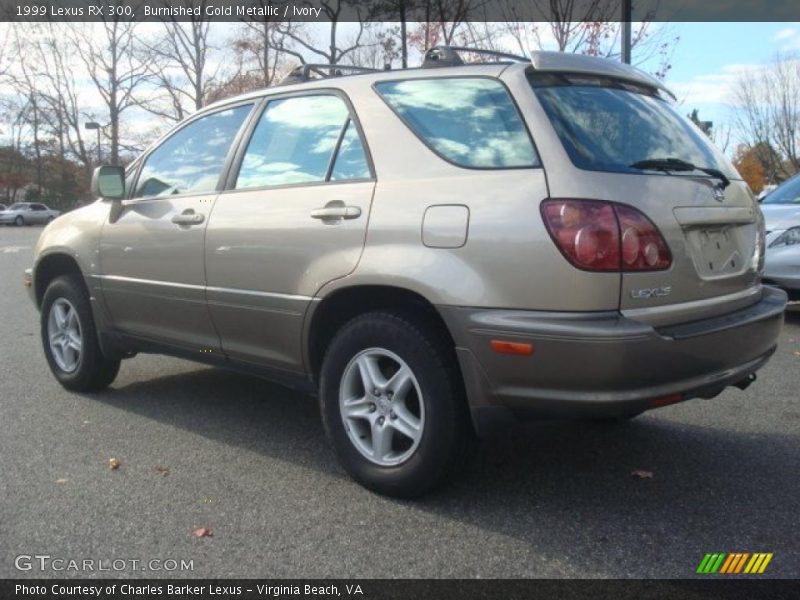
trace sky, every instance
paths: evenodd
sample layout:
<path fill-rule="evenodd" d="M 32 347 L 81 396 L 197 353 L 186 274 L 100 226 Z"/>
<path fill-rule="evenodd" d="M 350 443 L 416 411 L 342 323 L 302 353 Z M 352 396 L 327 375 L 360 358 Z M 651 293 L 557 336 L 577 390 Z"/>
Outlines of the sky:
<path fill-rule="evenodd" d="M 671 60 L 672 68 L 665 83 L 675 94 L 687 113 L 696 108 L 701 119 L 727 124 L 731 122 L 731 91 L 738 74 L 743 70 L 753 68 L 770 61 L 779 53 L 800 52 L 800 23 L 673 23 L 669 25 L 671 32 L 680 37 Z"/>

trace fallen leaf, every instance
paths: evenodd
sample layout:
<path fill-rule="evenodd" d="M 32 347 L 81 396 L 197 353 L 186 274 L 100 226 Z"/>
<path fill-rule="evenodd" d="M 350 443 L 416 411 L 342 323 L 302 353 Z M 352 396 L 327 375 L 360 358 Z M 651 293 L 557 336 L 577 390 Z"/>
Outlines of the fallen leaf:
<path fill-rule="evenodd" d="M 161 465 L 158 465 L 154 467 L 155 471 L 162 476 L 166 476 L 170 473 L 169 467 Z"/>
<path fill-rule="evenodd" d="M 69 480 L 66 478 L 62 478 L 55 480 L 55 483 L 58 484 L 64 484 L 68 482 Z"/>
<path fill-rule="evenodd" d="M 653 472 L 644 470 L 632 470 L 631 474 L 634 478 L 643 479 L 652 479 L 654 476 Z"/>
<path fill-rule="evenodd" d="M 210 528 L 202 527 L 195 527 L 192 531 L 192 536 L 197 538 L 208 537 L 213 537 L 213 532 Z"/>
<path fill-rule="evenodd" d="M 108 461 L 110 469 L 115 470 L 119 468 L 121 464 L 121 460 L 111 457 Z"/>

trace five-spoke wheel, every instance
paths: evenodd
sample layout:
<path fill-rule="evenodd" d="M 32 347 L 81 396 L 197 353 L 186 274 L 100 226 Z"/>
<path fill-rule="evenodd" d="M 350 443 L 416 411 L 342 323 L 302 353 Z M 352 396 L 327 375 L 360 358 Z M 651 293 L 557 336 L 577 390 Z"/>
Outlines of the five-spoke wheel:
<path fill-rule="evenodd" d="M 356 355 L 346 367 L 341 381 L 339 397 L 341 413 L 345 428 L 352 443 L 366 458 L 379 465 L 386 466 L 400 464 L 413 454 L 419 444 L 424 427 L 425 413 L 423 400 L 417 379 L 405 361 L 396 354 L 383 348 L 369 348 Z"/>
<path fill-rule="evenodd" d="M 41 310 L 41 332 L 42 342 L 49 367 L 60 383 L 67 389 L 83 392 L 96 391 L 107 387 L 115 378 L 120 366 L 119 358 L 106 356 L 100 346 L 92 312 L 88 292 L 79 274 L 69 274 L 57 277 L 48 284 L 42 299 Z"/>
<path fill-rule="evenodd" d="M 81 358 L 82 342 L 82 333 L 77 312 L 71 303 L 64 298 L 58 298 L 50 307 L 47 330 L 51 352 L 56 363 L 64 372 L 71 373 L 78 367 Z"/>
<path fill-rule="evenodd" d="M 328 347 L 320 373 L 320 404 L 326 432 L 343 465 L 353 477 L 367 487 L 384 494 L 401 497 L 417 496 L 435 487 L 468 461 L 475 438 L 471 425 L 454 351 L 438 323 L 428 316 L 399 310 L 370 312 L 355 318 L 341 327 Z"/>

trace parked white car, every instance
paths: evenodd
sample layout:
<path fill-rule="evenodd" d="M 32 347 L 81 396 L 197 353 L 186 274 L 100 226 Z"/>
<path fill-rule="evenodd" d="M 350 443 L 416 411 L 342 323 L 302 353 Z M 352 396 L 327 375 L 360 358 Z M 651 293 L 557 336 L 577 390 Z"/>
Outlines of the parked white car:
<path fill-rule="evenodd" d="M 60 211 L 53 210 L 40 203 L 24 203 L 14 203 L 6 209 L 0 211 L 0 224 L 13 225 L 19 226 L 35 224 L 43 224 L 48 223 L 60 215 Z"/>
<path fill-rule="evenodd" d="M 761 204 L 767 230 L 764 279 L 766 282 L 773 283 L 785 289 L 793 296 L 800 296 L 800 175 L 796 175 L 768 194 Z"/>

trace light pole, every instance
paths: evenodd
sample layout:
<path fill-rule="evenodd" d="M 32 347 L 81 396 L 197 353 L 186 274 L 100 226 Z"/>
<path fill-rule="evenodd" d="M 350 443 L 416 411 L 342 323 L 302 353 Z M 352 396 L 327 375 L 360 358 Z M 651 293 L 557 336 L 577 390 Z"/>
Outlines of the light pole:
<path fill-rule="evenodd" d="M 84 126 L 87 130 L 97 130 L 97 147 L 98 161 L 98 165 L 102 164 L 101 138 L 101 133 L 102 127 L 99 123 L 95 122 L 86 122 Z"/>
<path fill-rule="evenodd" d="M 632 0 L 621 0 L 621 31 L 622 29 L 621 42 L 622 46 L 621 51 L 621 58 L 623 63 L 627 64 L 631 64 L 631 29 L 632 7 Z"/>

